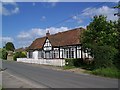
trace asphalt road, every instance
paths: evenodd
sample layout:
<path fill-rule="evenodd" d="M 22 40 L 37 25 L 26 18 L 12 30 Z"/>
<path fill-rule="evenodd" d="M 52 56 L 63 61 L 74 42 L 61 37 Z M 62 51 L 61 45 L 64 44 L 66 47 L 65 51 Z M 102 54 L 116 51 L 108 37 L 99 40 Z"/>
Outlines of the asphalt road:
<path fill-rule="evenodd" d="M 7 70 L 6 71 L 22 79 L 32 83 L 32 84 L 36 84 L 36 86 L 41 86 L 43 89 L 44 87 L 51 88 L 118 88 L 118 81 L 117 79 L 113 79 L 98 77 L 91 75 L 81 74 L 77 74 L 70 72 L 58 71 L 50 69 L 46 69 L 41 67 L 35 66 L 31 64 L 19 63 L 15 62 L 11 62 L 5 61 L 4 63 L 3 61 L 3 65 L 2 63 L 3 68 L 7 68 Z"/>

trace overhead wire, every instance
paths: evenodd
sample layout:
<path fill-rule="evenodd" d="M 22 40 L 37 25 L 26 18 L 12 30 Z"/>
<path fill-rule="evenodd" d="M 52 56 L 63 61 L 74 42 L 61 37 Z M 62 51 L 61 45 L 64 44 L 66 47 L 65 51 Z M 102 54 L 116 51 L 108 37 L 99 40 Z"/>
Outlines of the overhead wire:
<path fill-rule="evenodd" d="M 105 4 L 107 2 L 102 2 L 102 3 L 92 6 L 94 7 L 89 8 L 85 11 L 79 12 L 75 14 L 64 19 L 53 24 L 47 27 L 48 28 L 56 26 L 69 20 L 73 18 L 73 16 L 77 16 L 82 14 L 79 14 L 85 12 L 90 11 L 91 8 Z"/>

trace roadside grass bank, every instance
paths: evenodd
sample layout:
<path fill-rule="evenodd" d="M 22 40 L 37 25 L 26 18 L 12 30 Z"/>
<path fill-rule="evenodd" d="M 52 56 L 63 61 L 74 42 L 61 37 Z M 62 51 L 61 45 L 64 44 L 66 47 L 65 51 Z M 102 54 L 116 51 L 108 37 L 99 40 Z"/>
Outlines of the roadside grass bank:
<path fill-rule="evenodd" d="M 63 69 L 64 70 L 76 69 L 77 68 L 83 69 L 85 70 L 81 73 L 84 73 L 91 74 L 104 77 L 115 78 L 119 78 L 120 80 L 120 70 L 115 67 L 109 67 L 105 68 L 93 69 L 89 68 L 86 66 L 77 67 L 73 66 L 64 66 Z"/>
<path fill-rule="evenodd" d="M 106 68 L 102 68 L 94 70 L 90 72 L 92 74 L 106 77 L 115 78 L 119 78 L 120 80 L 120 70 L 119 70 L 115 67 L 110 67 Z"/>
<path fill-rule="evenodd" d="M 91 74 L 104 77 L 115 78 L 120 78 L 120 69 L 119 69 L 114 65 L 113 65 L 106 67 L 99 67 L 99 68 L 94 65 L 96 64 L 92 63 L 86 63 L 85 61 L 77 59 L 66 59 L 66 64 L 63 68 L 63 70 L 70 71 L 71 70 L 75 72 L 76 72 L 76 68 L 77 70 L 77 72 L 88 73 L 86 74 Z"/>
<path fill-rule="evenodd" d="M 62 69 L 65 70 L 77 68 L 74 66 L 63 66 Z"/>

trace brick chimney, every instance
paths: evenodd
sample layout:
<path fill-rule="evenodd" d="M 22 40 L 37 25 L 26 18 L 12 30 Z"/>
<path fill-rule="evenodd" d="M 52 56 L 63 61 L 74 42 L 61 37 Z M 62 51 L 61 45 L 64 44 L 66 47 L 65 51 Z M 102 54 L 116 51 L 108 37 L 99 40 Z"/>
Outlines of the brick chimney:
<path fill-rule="evenodd" d="M 46 36 L 49 36 L 50 35 L 49 30 L 48 30 L 46 34 Z"/>

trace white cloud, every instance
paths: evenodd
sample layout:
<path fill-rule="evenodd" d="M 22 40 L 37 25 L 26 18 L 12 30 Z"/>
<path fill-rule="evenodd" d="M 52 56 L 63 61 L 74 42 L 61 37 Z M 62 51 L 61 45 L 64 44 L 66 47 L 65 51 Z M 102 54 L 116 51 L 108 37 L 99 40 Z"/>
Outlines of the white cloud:
<path fill-rule="evenodd" d="M 46 19 L 45 15 L 44 17 L 43 15 L 40 19 L 40 21 L 45 21 Z"/>
<path fill-rule="evenodd" d="M 87 28 L 87 24 L 85 27 L 84 25 L 82 26 L 79 25 L 74 28 L 80 28 L 81 27 L 85 29 Z"/>
<path fill-rule="evenodd" d="M 5 16 L 19 13 L 19 10 L 20 12 L 18 5 L 17 7 L 17 3 L 13 2 L 3 2 L 0 6 L 0 13 L 1 15 L 5 15 Z M 9 10 L 11 9 L 4 7 L 7 5 L 12 5 L 13 7 L 13 9 Z"/>
<path fill-rule="evenodd" d="M 65 31 L 70 29 L 67 27 L 61 27 L 59 28 L 51 27 L 49 28 L 43 29 L 39 28 L 35 28 L 31 29 L 30 30 L 25 32 L 26 31 L 20 32 L 17 36 L 17 38 L 21 40 L 21 39 L 24 40 L 24 39 L 27 40 L 34 38 L 45 36 L 47 31 L 50 30 L 48 31 L 52 34 L 56 34 L 54 33 Z"/>
<path fill-rule="evenodd" d="M 32 5 L 35 6 L 37 4 L 33 2 Z"/>
<path fill-rule="evenodd" d="M 0 37 L 0 42 L 5 43 L 9 42 L 13 42 L 14 41 L 13 38 L 9 37 Z"/>
<path fill-rule="evenodd" d="M 81 20 L 79 16 L 73 16 L 72 19 L 76 21 L 78 22 L 76 23 L 82 23 L 83 22 L 82 19 Z"/>
<path fill-rule="evenodd" d="M 17 14 L 19 12 L 19 8 L 17 7 L 16 6 L 14 10 L 12 10 L 12 14 Z"/>
<path fill-rule="evenodd" d="M 57 28 L 53 27 L 49 27 L 51 28 L 47 28 L 45 29 L 46 33 L 48 30 L 50 33 L 51 34 L 55 34 L 56 33 L 66 31 L 71 29 L 67 27 L 64 27 Z"/>
<path fill-rule="evenodd" d="M 45 0 L 45 2 L 41 2 L 42 5 L 46 8 L 52 8 L 56 6 L 58 2 L 58 0 L 52 1 L 53 0 L 49 0 L 51 1 Z"/>
<path fill-rule="evenodd" d="M 107 7 L 109 6 L 103 6 L 99 8 L 87 8 L 84 10 L 83 11 L 82 15 L 84 16 L 88 16 L 92 17 L 96 15 L 103 15 L 107 16 L 107 20 L 113 20 L 113 21 L 118 19 L 118 17 L 113 15 L 118 11 L 112 8 Z"/>
<path fill-rule="evenodd" d="M 32 42 L 34 40 L 37 38 L 41 37 L 46 36 L 46 33 L 49 29 L 50 34 L 54 34 L 60 32 L 66 31 L 67 30 L 71 30 L 67 27 L 61 27 L 59 28 L 52 27 L 44 29 L 38 28 L 34 28 L 27 31 L 20 32 L 17 36 L 17 40 L 20 42 L 17 42 L 19 46 L 20 47 L 24 47 L 29 46 Z"/>

